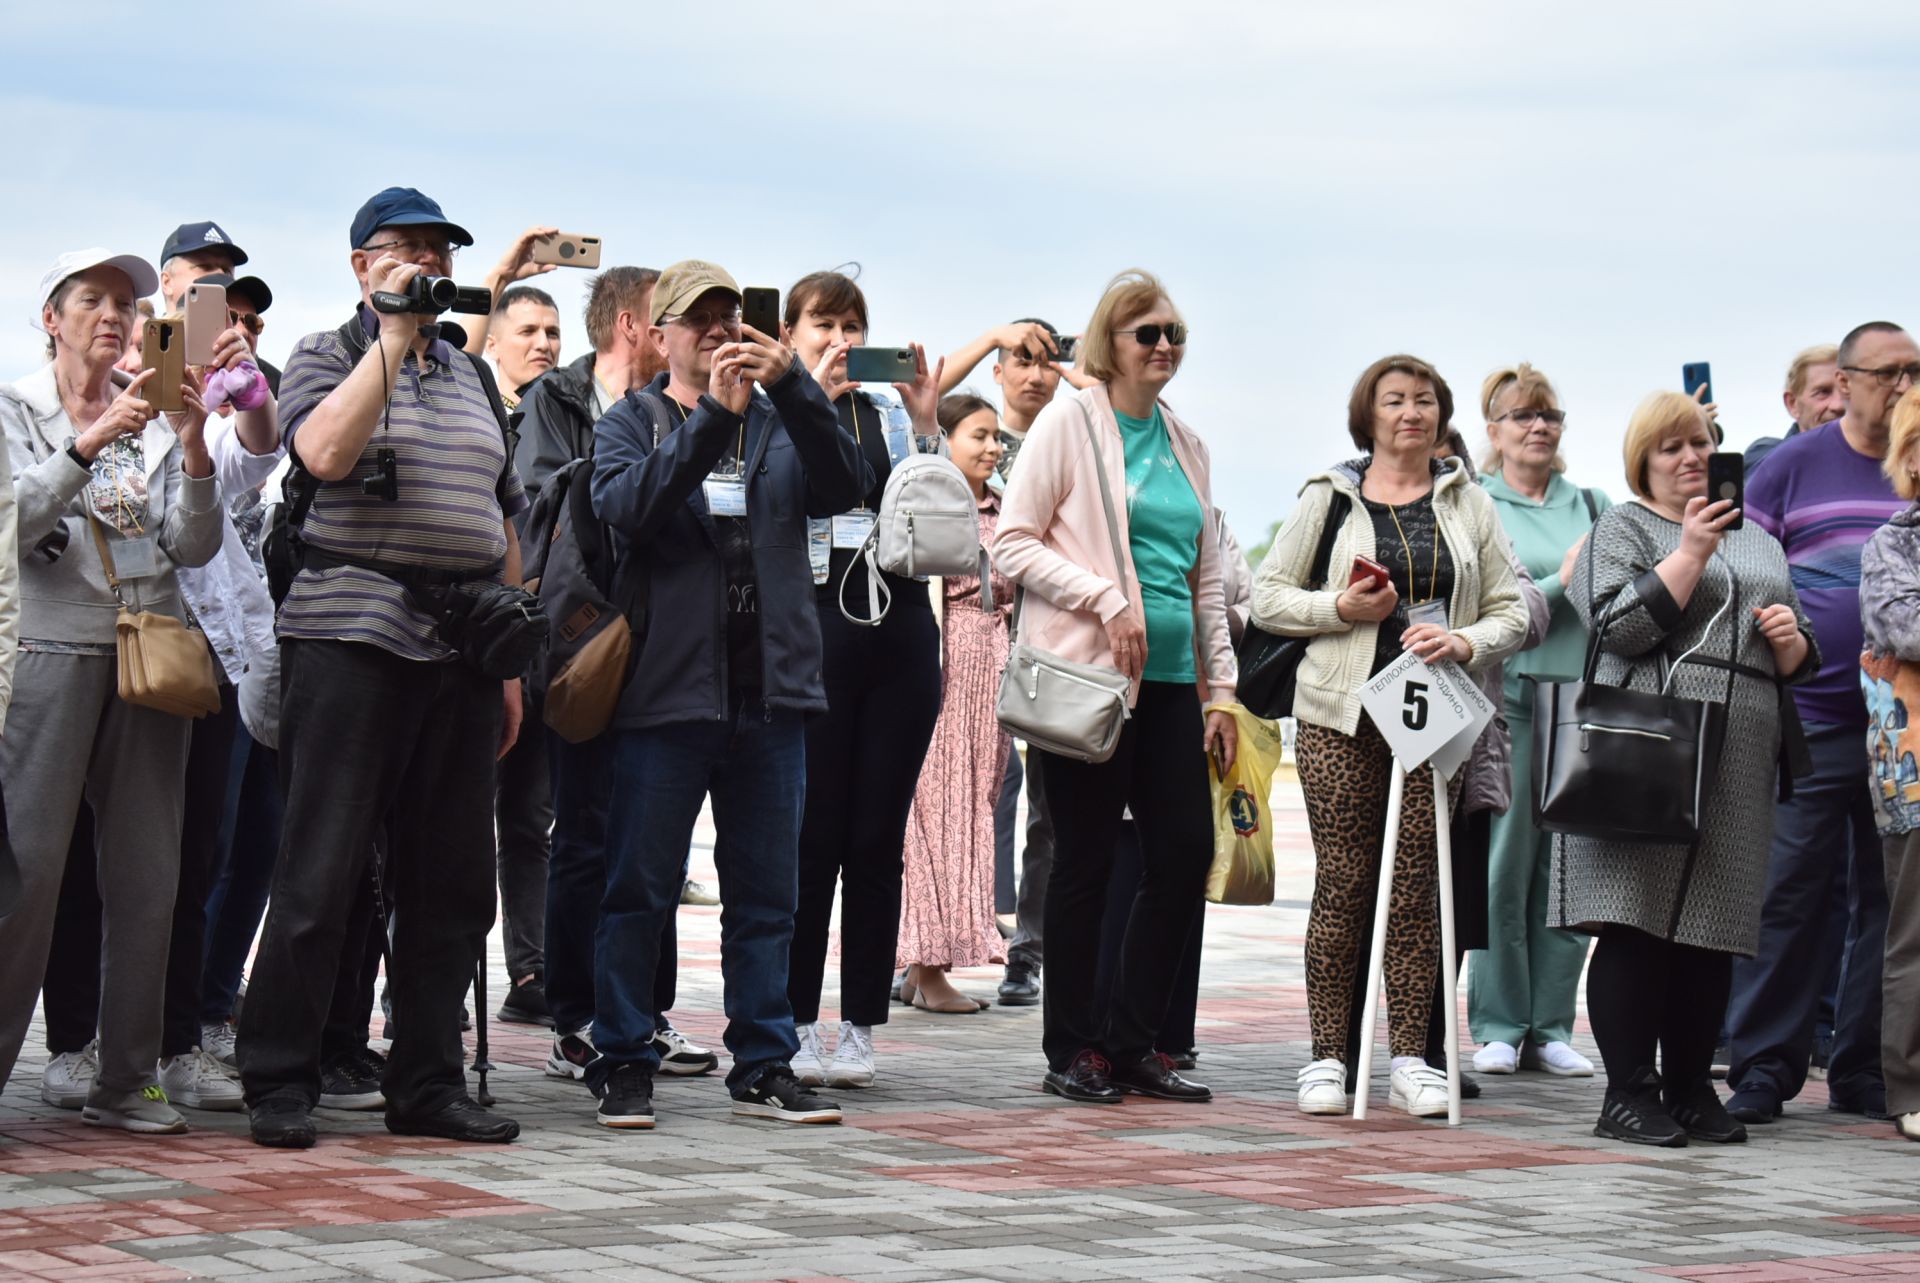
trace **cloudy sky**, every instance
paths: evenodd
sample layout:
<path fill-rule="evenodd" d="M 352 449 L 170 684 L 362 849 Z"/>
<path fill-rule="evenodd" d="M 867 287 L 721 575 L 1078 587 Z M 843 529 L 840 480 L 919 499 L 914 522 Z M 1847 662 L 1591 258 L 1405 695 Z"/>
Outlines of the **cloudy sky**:
<path fill-rule="evenodd" d="M 263 348 L 277 359 L 301 333 L 337 324 L 353 301 L 346 230 L 357 205 L 389 183 L 421 186 L 478 236 L 456 273 L 475 280 L 517 230 L 537 221 L 604 236 L 609 260 L 654 265 L 696 255 L 721 261 L 744 283 L 784 286 L 807 271 L 858 260 L 880 343 L 916 339 L 947 351 L 996 322 L 1033 313 L 1078 331 L 1110 275 L 1134 264 L 1161 274 L 1194 330 L 1188 358 L 1168 397 L 1212 443 L 1217 499 L 1249 542 L 1288 510 L 1304 477 L 1347 453 L 1343 405 L 1356 373 L 1376 355 L 1406 349 L 1434 361 L 1455 387 L 1469 439 L 1480 439 L 1476 389 L 1489 368 L 1528 358 L 1556 380 L 1571 417 L 1566 449 L 1578 480 L 1623 493 L 1617 443 L 1634 402 L 1708 359 L 1732 441 L 1779 431 L 1781 374 L 1793 352 L 1871 318 L 1920 324 L 1914 257 L 1920 198 L 1920 7 L 1833 3 L 1253 3 L 734 3 L 467 4 L 459 22 L 426 23 L 420 6 L 331 2 L 320 19 L 265 5 L 106 4 L 15 7 L 0 56 L 0 111 L 13 140 L 0 237 L 0 379 L 33 369 L 43 339 L 31 326 L 34 285 L 54 252 L 96 243 L 153 257 L 176 222 L 219 219 L 278 293 Z M 563 304 L 568 358 L 585 350 L 580 272 L 543 278 Z"/>

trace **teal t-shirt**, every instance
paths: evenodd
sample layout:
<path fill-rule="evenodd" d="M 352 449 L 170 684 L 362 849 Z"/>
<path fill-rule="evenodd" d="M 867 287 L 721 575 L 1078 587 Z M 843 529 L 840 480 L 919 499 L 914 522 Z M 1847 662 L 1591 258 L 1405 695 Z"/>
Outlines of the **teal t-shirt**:
<path fill-rule="evenodd" d="M 1115 412 L 1125 453 L 1126 497 L 1131 549 L 1144 607 L 1147 653 L 1143 676 L 1147 681 L 1195 682 L 1193 597 L 1188 577 L 1195 565 L 1205 512 L 1174 454 L 1163 418 L 1157 406 L 1151 419 L 1138 419 Z"/>

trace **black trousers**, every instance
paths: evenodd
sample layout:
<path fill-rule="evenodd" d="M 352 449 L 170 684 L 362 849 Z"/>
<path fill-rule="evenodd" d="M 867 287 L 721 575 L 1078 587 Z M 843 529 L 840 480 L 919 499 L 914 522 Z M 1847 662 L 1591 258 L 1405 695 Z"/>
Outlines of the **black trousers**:
<path fill-rule="evenodd" d="M 523 731 L 499 766 L 496 801 L 497 865 L 505 961 L 510 984 L 544 972 L 544 946 L 551 832 L 555 816 L 542 704 L 529 694 L 523 696 Z"/>
<path fill-rule="evenodd" d="M 1708 1081 L 1720 1019 L 1726 1008 L 1732 977 L 1733 955 L 1661 939 L 1629 927 L 1610 923 L 1601 930 L 1587 969 L 1587 1001 L 1590 1021 L 1610 1082 L 1623 1083 L 1641 1069 L 1653 1068 L 1657 1048 L 1663 1081 L 1676 1086 Z"/>
<path fill-rule="evenodd" d="M 836 879 L 841 887 L 841 1014 L 844 1021 L 867 1026 L 887 1023 L 901 907 L 904 838 L 914 792 L 939 713 L 942 686 L 937 633 L 931 611 L 898 599 L 879 628 L 850 624 L 834 604 L 823 602 L 819 608 L 828 710 L 806 725 L 806 795 L 798 857 L 798 903 L 789 958 L 788 994 L 797 1024 L 818 1021 Z"/>
<path fill-rule="evenodd" d="M 1109 1002 L 1126 926 L 1145 869 L 1137 826 L 1129 820 L 1123 824 L 1110 879 L 1102 927 L 1100 964 L 1096 979 L 1096 1001 L 1103 1012 Z M 1193 922 L 1166 1007 L 1153 1040 L 1153 1050 L 1173 1055 L 1189 1052 L 1196 1048 L 1197 1000 L 1204 940 L 1205 899 L 1195 904 Z"/>
<path fill-rule="evenodd" d="M 42 1003 L 47 1051 L 53 1056 L 80 1051 L 97 1035 L 101 990 L 101 929 L 103 908 L 98 891 L 93 811 L 83 800 L 76 819 L 55 914 L 55 920 L 42 987 Z"/>
<path fill-rule="evenodd" d="M 1094 765 L 1040 751 L 1041 777 L 1055 832 L 1054 860 L 1046 895 L 1047 984 L 1044 989 L 1044 1048 L 1050 1068 L 1063 1070 L 1081 1050 L 1101 1051 L 1117 1064 L 1131 1064 L 1149 1053 L 1166 1010 L 1212 857 L 1213 831 L 1201 708 L 1196 688 L 1190 683 L 1143 682 L 1133 713 L 1110 760 Z M 1122 936 L 1109 999 L 1103 1010 L 1097 999 L 1097 975 L 1102 946 L 1104 912 L 1125 810 L 1130 809 L 1139 831 L 1143 869 Z"/>
<path fill-rule="evenodd" d="M 277 1096 L 317 1101 L 324 1032 L 345 948 L 364 948 L 365 938 L 349 939 L 349 927 L 383 823 L 392 844 L 383 884 L 394 918 L 391 988 L 396 1033 L 382 1086 L 391 1116 L 428 1113 L 466 1093 L 458 1016 L 495 911 L 492 806 L 503 687 L 457 662 L 427 663 L 402 659 L 374 646 L 332 641 L 284 640 L 281 764 L 288 790 L 285 835 L 238 1041 L 240 1074 L 250 1105 Z"/>

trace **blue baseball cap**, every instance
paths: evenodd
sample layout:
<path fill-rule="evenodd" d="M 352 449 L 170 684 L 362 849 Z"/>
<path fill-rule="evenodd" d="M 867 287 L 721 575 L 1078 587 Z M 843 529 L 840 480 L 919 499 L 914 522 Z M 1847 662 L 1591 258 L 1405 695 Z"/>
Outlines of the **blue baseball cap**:
<path fill-rule="evenodd" d="M 370 198 L 356 213 L 350 229 L 350 248 L 361 248 L 378 228 L 388 226 L 436 225 L 445 228 L 452 243 L 458 246 L 471 246 L 474 242 L 470 233 L 447 218 L 438 203 L 415 188 L 389 187 Z"/>
<path fill-rule="evenodd" d="M 212 221 L 181 224 L 167 238 L 159 262 L 163 265 L 173 257 L 209 249 L 219 250 L 228 254 L 235 266 L 247 263 L 248 256 L 225 232 L 218 224 Z"/>

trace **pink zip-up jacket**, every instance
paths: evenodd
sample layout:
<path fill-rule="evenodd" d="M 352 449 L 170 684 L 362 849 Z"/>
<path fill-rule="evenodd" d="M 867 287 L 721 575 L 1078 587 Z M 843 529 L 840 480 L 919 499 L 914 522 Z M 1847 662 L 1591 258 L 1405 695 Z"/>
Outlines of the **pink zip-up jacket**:
<path fill-rule="evenodd" d="M 1127 510 L 1124 447 L 1105 384 L 1052 402 L 1033 422 L 1008 485 L 992 553 L 996 570 L 1026 590 L 1018 639 L 1069 661 L 1116 666 L 1105 625 L 1124 609 L 1144 628 L 1145 621 L 1131 552 Z M 1194 639 L 1196 664 L 1215 704 L 1233 700 L 1237 669 L 1225 608 L 1217 522 L 1202 520 L 1195 567 L 1189 576 L 1195 610 Z M 1212 513 L 1209 454 L 1201 438 L 1162 401 L 1160 405 L 1174 454 L 1205 512 Z M 1092 418 L 1113 496 L 1122 563 L 1116 564 L 1083 411 Z M 1130 706 L 1138 697 L 1137 680 L 1129 696 Z"/>

